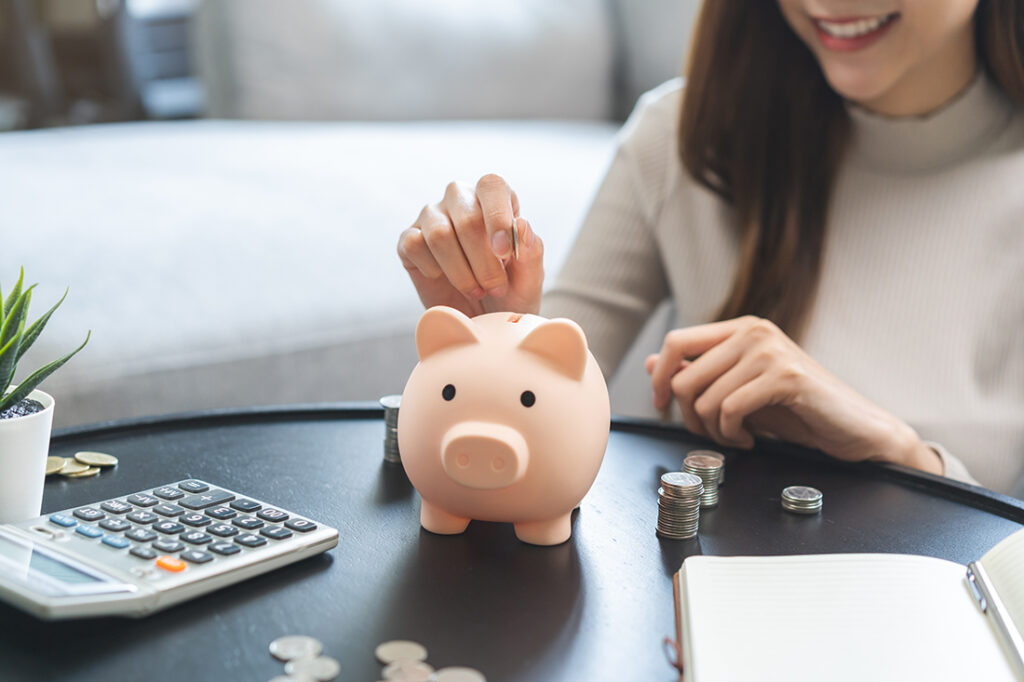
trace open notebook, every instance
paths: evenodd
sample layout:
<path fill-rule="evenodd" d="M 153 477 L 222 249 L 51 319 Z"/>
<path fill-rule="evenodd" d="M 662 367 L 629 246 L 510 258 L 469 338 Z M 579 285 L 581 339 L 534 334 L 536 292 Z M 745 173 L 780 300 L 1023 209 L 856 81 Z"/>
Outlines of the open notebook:
<path fill-rule="evenodd" d="M 798 679 L 876 681 L 945 680 L 1023 681 L 1013 641 L 1024 631 L 1024 529 L 1002 541 L 970 567 L 986 578 L 991 595 L 969 583 L 967 566 L 931 557 L 883 554 L 847 554 L 759 557 L 690 556 L 675 576 L 677 640 L 682 650 L 685 682 L 751 682 Z M 1005 616 L 1005 632 L 998 620 L 997 608 Z"/>

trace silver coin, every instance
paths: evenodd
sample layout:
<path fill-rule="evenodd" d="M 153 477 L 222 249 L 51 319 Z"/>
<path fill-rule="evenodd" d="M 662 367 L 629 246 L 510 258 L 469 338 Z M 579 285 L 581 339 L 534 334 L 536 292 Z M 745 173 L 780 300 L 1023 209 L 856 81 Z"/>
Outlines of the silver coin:
<path fill-rule="evenodd" d="M 519 241 L 518 218 L 514 216 L 512 224 L 512 237 L 513 255 L 515 260 L 518 260 L 519 256 Z"/>
<path fill-rule="evenodd" d="M 427 649 L 421 644 L 417 642 L 406 640 L 395 640 L 382 643 L 375 648 L 375 656 L 382 664 L 387 665 L 394 662 L 407 661 L 425 661 L 428 655 Z"/>
<path fill-rule="evenodd" d="M 684 465 L 689 468 L 704 470 L 713 470 L 717 473 L 718 469 L 722 468 L 722 461 L 715 456 L 699 455 L 688 455 L 684 460 Z"/>
<path fill-rule="evenodd" d="M 340 664 L 336 659 L 325 656 L 319 656 L 315 658 L 301 658 L 289 661 L 285 667 L 285 672 L 291 675 L 305 675 L 321 682 L 327 682 L 334 679 L 340 672 Z"/>
<path fill-rule="evenodd" d="M 822 494 L 818 489 L 807 486 L 798 485 L 796 486 L 788 486 L 782 492 L 783 497 L 795 501 L 800 501 L 815 502 L 822 499 Z"/>
<path fill-rule="evenodd" d="M 310 636 L 290 635 L 278 638 L 271 642 L 269 649 L 271 654 L 276 658 L 283 661 L 288 661 L 301 658 L 314 658 L 320 655 L 324 649 L 321 642 Z"/>
<path fill-rule="evenodd" d="M 719 485 L 723 485 L 725 481 L 725 456 L 718 452 L 710 450 L 695 450 L 688 453 L 689 456 L 696 455 L 711 457 L 718 459 L 722 466 L 719 472 Z"/>
<path fill-rule="evenodd" d="M 396 410 L 400 409 L 402 394 L 394 394 L 382 397 L 379 401 L 380 405 L 387 410 Z"/>
<path fill-rule="evenodd" d="M 684 472 L 668 472 L 661 476 L 662 485 L 667 489 L 689 489 L 694 488 L 703 484 L 702 479 L 696 475 Z"/>
<path fill-rule="evenodd" d="M 396 661 L 389 664 L 383 669 L 382 676 L 387 680 L 394 682 L 429 682 L 434 672 L 434 668 L 425 662 L 419 661 Z"/>
<path fill-rule="evenodd" d="M 486 678 L 480 671 L 467 667 L 447 667 L 436 671 L 432 682 L 486 682 Z"/>

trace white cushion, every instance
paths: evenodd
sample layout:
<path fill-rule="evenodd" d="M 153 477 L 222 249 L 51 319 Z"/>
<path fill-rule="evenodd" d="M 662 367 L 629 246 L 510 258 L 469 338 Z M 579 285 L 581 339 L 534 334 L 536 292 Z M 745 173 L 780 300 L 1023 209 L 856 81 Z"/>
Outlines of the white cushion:
<path fill-rule="evenodd" d="M 399 233 L 413 222 L 423 204 L 438 200 L 450 179 L 470 181 L 492 170 L 505 175 L 521 197 L 522 211 L 545 241 L 549 282 L 560 266 L 610 157 L 616 125 L 604 123 L 554 122 L 350 123 L 193 122 L 121 124 L 0 135 L 0 185 L 5 191 L 0 213 L 5 235 L 0 257 L 0 280 L 8 291 L 22 264 L 29 282 L 40 282 L 33 298 L 33 318 L 43 312 L 70 286 L 68 299 L 22 364 L 19 376 L 75 347 L 90 328 L 94 335 L 88 347 L 42 386 L 56 398 L 55 423 L 62 425 L 140 415 L 229 406 L 332 400 L 371 400 L 390 392 L 400 392 L 415 360 L 411 335 L 422 308 L 395 253 Z"/>
<path fill-rule="evenodd" d="M 520 0 L 502 3 L 450 0 L 426 3 L 421 0 L 264 0 L 208 0 L 201 5 L 196 22 L 197 61 L 207 90 L 210 116 L 222 117 L 305 120 L 403 120 L 437 118 L 518 118 L 522 117 L 609 118 L 612 111 L 613 32 L 603 0 Z"/>

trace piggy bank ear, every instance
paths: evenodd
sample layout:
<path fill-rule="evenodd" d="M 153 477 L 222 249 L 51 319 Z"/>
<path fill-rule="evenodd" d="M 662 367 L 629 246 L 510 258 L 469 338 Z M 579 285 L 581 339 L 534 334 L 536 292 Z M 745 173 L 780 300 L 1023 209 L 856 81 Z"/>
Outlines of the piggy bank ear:
<path fill-rule="evenodd" d="M 417 326 L 415 339 L 419 358 L 422 361 L 440 350 L 459 345 L 478 343 L 479 339 L 473 328 L 473 322 L 464 314 L 453 308 L 445 306 L 436 306 L 427 310 L 421 317 Z"/>
<path fill-rule="evenodd" d="M 551 362 L 556 370 L 574 380 L 582 380 L 587 363 L 588 353 L 586 338 L 580 327 L 573 321 L 563 318 L 559 318 L 545 322 L 534 329 L 519 343 L 519 348 L 537 355 Z"/>

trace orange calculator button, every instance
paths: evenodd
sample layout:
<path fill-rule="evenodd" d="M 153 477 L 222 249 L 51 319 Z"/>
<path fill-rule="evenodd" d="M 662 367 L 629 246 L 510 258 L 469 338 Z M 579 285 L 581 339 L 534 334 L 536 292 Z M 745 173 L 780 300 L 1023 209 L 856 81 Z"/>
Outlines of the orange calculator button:
<path fill-rule="evenodd" d="M 168 556 L 161 556 L 156 559 L 156 565 L 165 570 L 172 572 L 178 572 L 183 571 L 186 567 L 186 563 L 179 559 Z"/>

